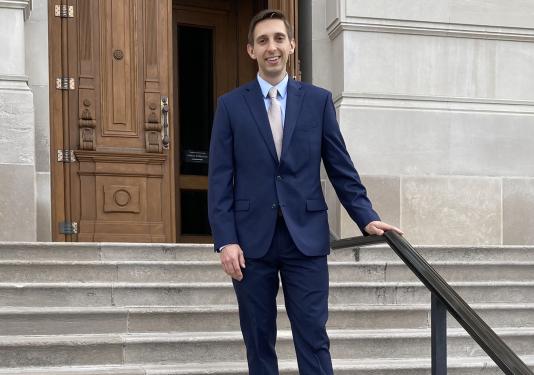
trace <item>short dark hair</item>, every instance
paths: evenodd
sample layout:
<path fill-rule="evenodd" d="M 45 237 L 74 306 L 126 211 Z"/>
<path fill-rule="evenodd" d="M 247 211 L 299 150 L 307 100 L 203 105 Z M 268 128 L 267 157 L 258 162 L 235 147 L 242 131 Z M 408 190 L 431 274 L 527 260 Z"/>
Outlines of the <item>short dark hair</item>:
<path fill-rule="evenodd" d="M 285 26 L 286 30 L 289 40 L 294 39 L 293 29 L 286 16 L 282 11 L 274 9 L 266 9 L 259 12 L 251 19 L 249 27 L 248 36 L 248 43 L 253 46 L 254 42 L 254 30 L 257 24 L 262 21 L 268 19 L 277 19 L 282 20 Z"/>

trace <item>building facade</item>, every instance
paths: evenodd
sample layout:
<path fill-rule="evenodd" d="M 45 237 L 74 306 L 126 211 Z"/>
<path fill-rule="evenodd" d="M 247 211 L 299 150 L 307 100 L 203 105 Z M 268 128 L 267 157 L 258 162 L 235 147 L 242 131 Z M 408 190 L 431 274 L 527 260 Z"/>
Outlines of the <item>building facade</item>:
<path fill-rule="evenodd" d="M 401 226 L 414 244 L 502 245 L 534 245 L 534 162 L 530 152 L 534 144 L 534 3 L 524 0 L 501 1 L 421 0 L 206 1 L 90 0 L 72 1 L 56 13 L 56 3 L 39 0 L 0 0 L 0 149 L 0 241 L 53 241 L 210 242 L 205 214 L 206 146 L 215 100 L 219 94 L 254 77 L 254 64 L 245 56 L 246 30 L 249 17 L 260 8 L 279 7 L 289 13 L 297 28 L 298 57 L 290 63 L 291 74 L 332 91 L 346 145 L 383 220 Z M 357 229 L 340 206 L 325 175 L 324 186 L 332 232 L 341 238 L 358 234 Z M 191 103 L 183 93 L 193 91 L 196 100 Z"/>

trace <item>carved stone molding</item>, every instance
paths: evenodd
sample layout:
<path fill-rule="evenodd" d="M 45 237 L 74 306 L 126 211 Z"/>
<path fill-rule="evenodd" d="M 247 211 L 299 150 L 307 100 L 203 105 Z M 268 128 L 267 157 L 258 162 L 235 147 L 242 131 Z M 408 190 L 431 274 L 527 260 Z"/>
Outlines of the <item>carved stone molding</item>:
<path fill-rule="evenodd" d="M 9 8 L 22 9 L 24 13 L 24 20 L 27 21 L 31 13 L 32 7 L 32 1 L 30 0 L 0 0 L 0 8 Z"/>
<path fill-rule="evenodd" d="M 414 35 L 463 38 L 523 42 L 534 42 L 534 31 L 530 29 L 526 29 L 494 27 L 463 25 L 455 25 L 430 22 L 423 22 L 388 20 L 374 20 L 354 18 L 350 18 L 348 21 L 337 19 L 326 28 L 330 39 L 334 41 L 343 31 L 386 33 Z"/>
<path fill-rule="evenodd" d="M 393 94 L 385 93 L 369 93 L 344 91 L 333 98 L 336 108 L 344 107 L 361 108 L 374 108 L 405 109 L 421 111 L 427 110 L 434 111 L 461 112 L 488 113 L 497 113 L 513 115 L 534 115 L 534 102 L 530 101 L 465 97 Z"/>

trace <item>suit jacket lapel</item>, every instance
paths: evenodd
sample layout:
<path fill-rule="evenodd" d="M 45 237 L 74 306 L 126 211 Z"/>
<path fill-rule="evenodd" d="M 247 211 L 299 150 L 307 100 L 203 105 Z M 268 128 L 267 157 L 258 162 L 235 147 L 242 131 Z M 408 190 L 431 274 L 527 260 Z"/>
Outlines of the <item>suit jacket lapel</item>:
<path fill-rule="evenodd" d="M 262 136 L 271 155 L 278 165 L 278 159 L 270 126 L 264 101 L 260 87 L 258 82 L 255 80 L 246 87 L 246 91 L 244 95 L 248 106 L 254 118 L 259 131 Z"/>
<path fill-rule="evenodd" d="M 303 93 L 301 84 L 297 81 L 290 79 L 288 82 L 287 93 L 286 112 L 285 117 L 283 135 L 281 159 L 282 162 L 285 155 L 290 151 L 289 148 L 290 143 L 296 124 L 297 119 L 302 105 Z"/>

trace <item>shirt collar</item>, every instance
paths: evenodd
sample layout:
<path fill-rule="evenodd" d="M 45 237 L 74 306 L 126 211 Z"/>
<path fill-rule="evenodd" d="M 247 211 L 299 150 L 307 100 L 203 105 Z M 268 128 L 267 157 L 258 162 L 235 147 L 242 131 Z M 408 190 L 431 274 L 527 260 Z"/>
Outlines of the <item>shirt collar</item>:
<path fill-rule="evenodd" d="M 286 73 L 285 77 L 276 85 L 274 86 L 277 88 L 279 96 L 283 99 L 284 99 L 287 93 L 288 78 L 289 78 L 288 74 Z M 264 98 L 268 97 L 268 93 L 271 87 L 274 87 L 270 83 L 261 78 L 259 74 L 257 74 L 257 79 L 261 89 Z"/>

